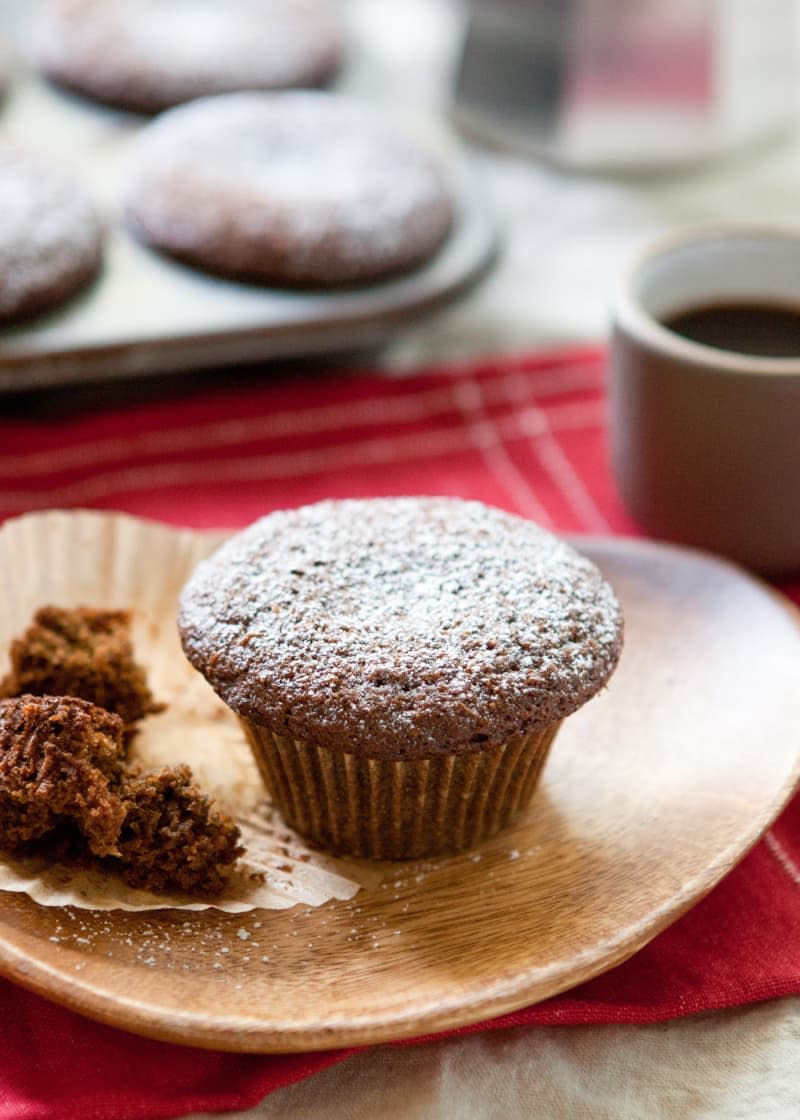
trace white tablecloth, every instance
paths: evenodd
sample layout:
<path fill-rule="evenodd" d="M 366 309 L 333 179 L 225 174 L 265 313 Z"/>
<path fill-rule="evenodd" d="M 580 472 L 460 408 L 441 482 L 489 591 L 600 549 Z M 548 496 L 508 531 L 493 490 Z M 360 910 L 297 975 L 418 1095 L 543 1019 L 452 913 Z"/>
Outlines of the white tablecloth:
<path fill-rule="evenodd" d="M 272 1094 L 260 1107 L 240 1116 L 255 1120 L 378 1120 L 395 1117 L 408 1120 L 640 1120 L 795 1120 L 800 1113 L 800 999 L 770 1002 L 740 1011 L 644 1027 L 538 1028 L 495 1032 L 410 1047 L 384 1047 L 355 1057 L 308 1080 Z"/>
<path fill-rule="evenodd" d="M 788 999 L 739 1010 L 644 1027 L 541 1028 L 491 1033 L 414 1046 L 376 1048 L 271 1096 L 243 1117 L 276 1120 L 365 1120 L 386 1117 L 455 1120 L 533 1118 L 691 1120 L 796 1120 L 800 1115 L 800 999 Z M 720 162 L 676 174 L 621 179 L 573 176 L 515 157 L 475 153 L 506 229 L 504 254 L 491 276 L 463 302 L 401 335 L 385 354 L 386 363 L 398 369 L 462 356 L 526 350 L 552 343 L 595 341 L 606 336 L 609 297 L 621 265 L 640 238 L 679 224 L 727 219 L 794 220 L 800 209 L 800 141 L 793 135 L 780 140 L 740 151 Z M 426 112 L 444 107 L 463 12 L 456 0 L 346 0 L 352 50 L 344 86 L 355 93 Z"/>

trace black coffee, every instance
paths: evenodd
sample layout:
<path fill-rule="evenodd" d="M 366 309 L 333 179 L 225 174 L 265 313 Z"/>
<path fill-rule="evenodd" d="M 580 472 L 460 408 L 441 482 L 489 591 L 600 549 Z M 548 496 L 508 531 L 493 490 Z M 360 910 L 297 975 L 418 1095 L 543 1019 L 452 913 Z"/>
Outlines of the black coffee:
<path fill-rule="evenodd" d="M 729 302 L 700 306 L 682 311 L 662 321 L 664 326 L 690 340 L 712 347 L 761 357 L 800 358 L 800 307 L 766 303 L 743 303 Z"/>

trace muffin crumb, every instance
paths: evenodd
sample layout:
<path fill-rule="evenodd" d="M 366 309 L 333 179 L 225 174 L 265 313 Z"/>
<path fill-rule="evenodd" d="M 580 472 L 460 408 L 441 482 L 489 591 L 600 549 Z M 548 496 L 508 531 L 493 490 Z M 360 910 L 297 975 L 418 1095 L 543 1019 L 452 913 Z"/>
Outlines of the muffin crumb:
<path fill-rule="evenodd" d="M 164 706 L 155 700 L 147 683 L 144 669 L 136 663 L 130 636 L 130 613 L 122 610 L 101 610 L 83 607 L 69 609 L 46 605 L 35 613 L 33 622 L 24 633 L 11 644 L 11 671 L 0 685 L 0 696 L 41 695 L 79 697 L 119 716 L 129 738 L 138 720 L 162 710 Z"/>
<path fill-rule="evenodd" d="M 130 769 L 123 775 L 119 789 L 125 808 L 125 815 L 118 842 L 118 859 L 114 859 L 114 867 L 130 886 L 160 893 L 174 890 L 182 893 L 217 895 L 225 886 L 227 870 L 244 851 L 238 826 L 229 815 L 214 807 L 210 799 L 194 784 L 191 771 L 187 765 L 148 772 Z"/>
<path fill-rule="evenodd" d="M 63 848 L 64 837 L 75 829 L 95 856 L 113 855 L 126 810 L 117 787 L 122 771 L 122 721 L 117 716 L 78 698 L 25 696 L 0 701 L 0 848 L 16 852 L 52 835 Z"/>
<path fill-rule="evenodd" d="M 244 850 L 238 825 L 195 786 L 189 766 L 146 771 L 125 762 L 121 718 L 81 698 L 25 695 L 0 701 L 0 849 L 15 855 L 40 855 L 52 860 L 88 865 L 95 858 L 133 887 L 159 893 L 171 891 L 210 897 L 224 890 L 231 867 Z"/>

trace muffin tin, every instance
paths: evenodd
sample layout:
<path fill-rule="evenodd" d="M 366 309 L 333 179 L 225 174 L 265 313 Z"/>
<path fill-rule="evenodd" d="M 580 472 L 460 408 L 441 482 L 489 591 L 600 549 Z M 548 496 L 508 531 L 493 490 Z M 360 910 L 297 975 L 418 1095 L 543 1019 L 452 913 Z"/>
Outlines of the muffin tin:
<path fill-rule="evenodd" d="M 0 331 L 0 391 L 11 391 L 240 363 L 353 352 L 383 345 L 400 327 L 460 296 L 486 271 L 497 247 L 497 228 L 471 168 L 449 136 L 428 120 L 404 120 L 406 128 L 436 150 L 445 163 L 456 197 L 457 221 L 444 247 L 424 266 L 401 277 L 370 286 L 333 292 L 295 291 L 253 286 L 208 276 L 159 255 L 135 241 L 120 221 L 119 202 L 130 146 L 146 119 L 115 111 L 75 98 L 44 81 L 18 53 L 0 115 L 0 132 L 44 154 L 72 171 L 88 185 L 103 214 L 107 231 L 103 269 L 95 283 L 61 309 Z M 0 35 L 22 40 L 22 4 L 0 8 Z"/>

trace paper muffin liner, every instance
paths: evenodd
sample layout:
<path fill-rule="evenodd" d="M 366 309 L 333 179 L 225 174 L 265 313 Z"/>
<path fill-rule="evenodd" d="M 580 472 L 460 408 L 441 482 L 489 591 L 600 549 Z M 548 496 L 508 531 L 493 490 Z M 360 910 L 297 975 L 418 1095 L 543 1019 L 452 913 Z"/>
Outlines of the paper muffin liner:
<path fill-rule="evenodd" d="M 7 672 L 10 641 L 28 627 L 37 609 L 46 605 L 126 609 L 132 614 L 132 638 L 137 661 L 144 666 L 155 698 L 166 703 L 165 712 L 145 718 L 132 744 L 131 759 L 147 767 L 188 763 L 199 786 L 237 819 L 247 849 L 223 894 L 211 901 L 134 890 L 112 873 L 45 862 L 40 858 L 14 858 L 0 852 L 0 890 L 24 892 L 41 905 L 68 905 L 93 909 L 151 910 L 155 908 L 204 909 L 211 907 L 231 912 L 321 904 L 332 898 L 346 899 L 380 879 L 375 869 L 332 859 L 310 849 L 279 816 L 268 799 L 239 722 L 182 655 L 176 623 L 178 593 L 194 567 L 221 542 L 222 535 L 175 529 L 123 515 L 80 511 L 51 511 L 10 520 L 0 528 L 0 677 Z"/>
<path fill-rule="evenodd" d="M 312 843 L 334 852 L 376 859 L 396 860 L 455 853 L 471 847 L 508 825 L 529 802 L 561 721 L 493 748 L 432 758 L 397 760 L 364 757 L 281 736 L 256 723 L 242 720 L 260 771 L 274 803 L 289 824 Z"/>

